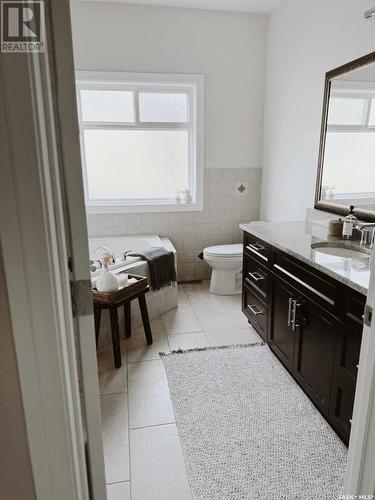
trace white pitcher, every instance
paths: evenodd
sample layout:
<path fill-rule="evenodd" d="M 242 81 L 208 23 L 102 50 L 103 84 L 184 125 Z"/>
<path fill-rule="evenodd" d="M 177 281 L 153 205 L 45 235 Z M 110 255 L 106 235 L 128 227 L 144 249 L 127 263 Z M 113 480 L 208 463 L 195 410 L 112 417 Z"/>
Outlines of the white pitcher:
<path fill-rule="evenodd" d="M 119 286 L 119 283 L 117 277 L 110 271 L 106 265 L 105 264 L 102 271 L 100 274 L 97 279 L 96 283 L 96 287 L 98 291 L 103 292 L 109 292 L 113 291 L 118 290 Z"/>

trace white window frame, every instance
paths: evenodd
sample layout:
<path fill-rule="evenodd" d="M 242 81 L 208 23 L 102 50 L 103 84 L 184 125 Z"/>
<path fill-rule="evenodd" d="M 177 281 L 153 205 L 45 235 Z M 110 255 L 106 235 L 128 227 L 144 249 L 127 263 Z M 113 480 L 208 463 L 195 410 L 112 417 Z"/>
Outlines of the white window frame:
<path fill-rule="evenodd" d="M 196 74 L 167 74 L 77 71 L 76 80 L 81 149 L 86 208 L 89 214 L 115 213 L 170 212 L 183 211 L 203 211 L 204 138 L 204 75 Z M 89 196 L 83 132 L 87 129 L 104 129 L 168 130 L 189 129 L 189 186 L 192 192 L 193 199 L 191 203 L 176 203 L 174 199 L 90 200 Z M 135 95 L 143 91 L 186 93 L 189 95 L 189 120 L 187 126 L 176 123 L 119 123 L 97 122 L 84 123 L 82 119 L 80 93 L 81 89 L 120 90 L 131 90 Z M 135 117 L 137 122 L 139 116 L 138 101 L 135 98 Z"/>
<path fill-rule="evenodd" d="M 340 82 L 340 87 L 332 89 L 330 93 L 330 98 L 347 98 L 364 100 L 365 102 L 364 110 L 361 125 L 347 125 L 331 124 L 327 123 L 327 132 L 362 132 L 360 133 L 367 132 L 371 133 L 375 132 L 375 125 L 369 125 L 371 106 L 372 101 L 375 97 L 375 89 L 373 83 L 348 81 Z"/>

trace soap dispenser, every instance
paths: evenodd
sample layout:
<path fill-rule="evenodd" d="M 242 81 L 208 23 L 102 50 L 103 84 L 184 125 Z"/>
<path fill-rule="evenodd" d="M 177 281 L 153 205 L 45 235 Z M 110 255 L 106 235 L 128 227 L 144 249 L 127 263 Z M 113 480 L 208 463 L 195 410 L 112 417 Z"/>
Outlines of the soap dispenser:
<path fill-rule="evenodd" d="M 348 214 L 344 219 L 343 226 L 342 235 L 344 239 L 349 239 L 352 237 L 354 228 L 356 227 L 358 221 L 354 214 L 354 206 L 352 205 L 351 204 L 350 209 Z"/>

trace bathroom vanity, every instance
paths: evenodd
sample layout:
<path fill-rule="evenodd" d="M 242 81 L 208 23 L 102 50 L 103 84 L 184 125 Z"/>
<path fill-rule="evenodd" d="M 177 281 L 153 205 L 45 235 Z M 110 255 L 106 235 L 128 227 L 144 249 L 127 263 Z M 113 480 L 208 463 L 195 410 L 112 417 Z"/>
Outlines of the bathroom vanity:
<path fill-rule="evenodd" d="M 244 232 L 244 248 L 242 310 L 252 325 L 346 444 L 349 439 L 360 349 L 366 296 L 370 271 L 370 250 L 357 251 L 358 246 L 351 249 L 338 239 L 329 240 L 312 235 L 311 225 L 303 222 L 279 223 L 254 222 L 240 225 Z"/>

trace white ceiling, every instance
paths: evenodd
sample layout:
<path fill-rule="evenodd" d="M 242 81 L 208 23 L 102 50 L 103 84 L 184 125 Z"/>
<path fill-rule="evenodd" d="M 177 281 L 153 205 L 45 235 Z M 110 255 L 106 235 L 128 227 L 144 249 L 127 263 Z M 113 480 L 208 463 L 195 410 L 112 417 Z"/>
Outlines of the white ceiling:
<path fill-rule="evenodd" d="M 278 5 L 283 1 L 281 0 L 93 0 L 105 2 L 105 1 L 139 5 L 148 5 L 166 7 L 191 8 L 210 10 L 237 11 L 242 12 L 269 13 Z"/>

